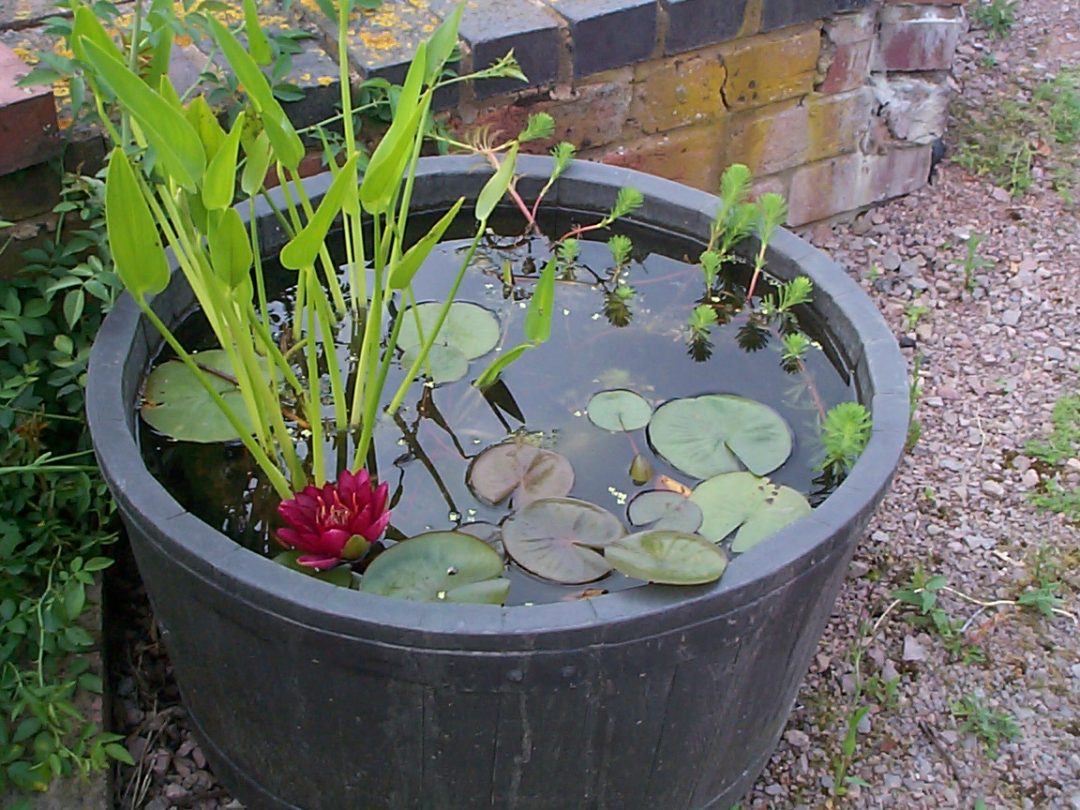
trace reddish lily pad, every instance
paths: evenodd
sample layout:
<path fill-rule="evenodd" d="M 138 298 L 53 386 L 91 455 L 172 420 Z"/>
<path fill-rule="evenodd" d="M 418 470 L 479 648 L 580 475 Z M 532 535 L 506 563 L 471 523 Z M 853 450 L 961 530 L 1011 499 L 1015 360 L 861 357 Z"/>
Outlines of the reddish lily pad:
<path fill-rule="evenodd" d="M 467 477 L 468 485 L 479 500 L 490 505 L 495 505 L 510 497 L 514 508 L 521 508 L 538 499 L 564 496 L 570 492 L 574 483 L 574 471 L 569 461 L 560 454 L 521 442 L 507 442 L 487 448 L 471 463 Z"/>
<path fill-rule="evenodd" d="M 702 526 L 703 516 L 700 507 L 693 501 L 681 494 L 670 490 L 649 490 L 639 494 L 629 503 L 627 513 L 631 524 L 635 526 L 650 526 L 654 529 L 663 529 L 682 532 L 695 532 Z"/>
<path fill-rule="evenodd" d="M 621 522 L 609 512 L 591 503 L 571 498 L 548 498 L 535 501 L 509 517 L 503 524 L 503 542 L 507 552 L 523 568 L 541 577 L 565 584 L 592 582 L 610 572 L 611 566 L 602 555 L 602 550 L 625 534 Z"/>

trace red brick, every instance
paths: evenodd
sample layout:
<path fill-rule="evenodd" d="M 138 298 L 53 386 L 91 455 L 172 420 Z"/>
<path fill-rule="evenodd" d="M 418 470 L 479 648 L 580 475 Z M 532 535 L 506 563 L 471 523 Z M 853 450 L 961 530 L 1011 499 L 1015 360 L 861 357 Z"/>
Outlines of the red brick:
<path fill-rule="evenodd" d="M 57 150 L 58 123 L 52 89 L 48 86 L 19 87 L 17 82 L 29 72 L 29 68 L 6 46 L 0 45 L 0 145 L 0 176 L 41 162 L 53 156 Z"/>
<path fill-rule="evenodd" d="M 907 6 L 888 6 L 882 10 L 878 47 L 874 53 L 874 70 L 904 71 L 949 70 L 952 65 L 957 45 L 966 29 L 966 24 L 961 9 L 951 7 Z"/>
<path fill-rule="evenodd" d="M 864 12 L 857 14 L 841 15 L 826 21 L 823 30 L 822 50 L 818 65 L 819 81 L 815 89 L 823 93 L 839 93 L 859 87 L 866 83 L 876 30 L 876 17 L 874 13 Z"/>
<path fill-rule="evenodd" d="M 869 155 L 858 152 L 799 167 L 792 176 L 789 197 L 789 225 L 799 226 L 893 197 L 909 193 L 925 185 L 929 173 L 931 146 L 922 146 L 911 149 L 899 149 L 880 155 Z"/>

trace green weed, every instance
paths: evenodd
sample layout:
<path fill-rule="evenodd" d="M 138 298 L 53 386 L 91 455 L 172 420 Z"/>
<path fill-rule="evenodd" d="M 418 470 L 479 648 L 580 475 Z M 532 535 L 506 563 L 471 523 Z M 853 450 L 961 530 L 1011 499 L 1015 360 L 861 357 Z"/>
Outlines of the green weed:
<path fill-rule="evenodd" d="M 1018 0 L 980 0 L 969 4 L 968 9 L 969 16 L 977 26 L 987 31 L 995 38 L 1001 39 L 1006 37 L 1014 26 Z"/>
<path fill-rule="evenodd" d="M 1080 521 L 1080 487 L 1065 488 L 1050 472 L 1063 465 L 1065 461 L 1080 454 L 1080 394 L 1062 396 L 1055 405 L 1051 417 L 1053 427 L 1049 436 L 1042 439 L 1029 441 L 1025 447 L 1025 453 L 1048 467 L 1043 477 L 1040 487 L 1030 495 L 1031 501 L 1038 507 L 1063 514 L 1072 521 Z"/>
<path fill-rule="evenodd" d="M 997 758 L 1000 743 L 1018 738 L 1020 734 L 1019 726 L 1013 717 L 1005 712 L 992 711 L 977 695 L 965 695 L 961 700 L 952 702 L 950 706 L 952 713 L 956 719 L 963 721 L 960 727 L 961 731 L 973 733 L 983 744 L 990 758 Z"/>

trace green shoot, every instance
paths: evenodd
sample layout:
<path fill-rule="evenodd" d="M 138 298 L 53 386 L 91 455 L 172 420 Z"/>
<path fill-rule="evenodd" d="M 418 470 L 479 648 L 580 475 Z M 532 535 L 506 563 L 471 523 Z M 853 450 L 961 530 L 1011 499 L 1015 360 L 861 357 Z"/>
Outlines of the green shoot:
<path fill-rule="evenodd" d="M 836 405 L 828 411 L 822 427 L 821 438 L 825 456 L 819 468 L 844 476 L 850 471 L 868 443 L 872 428 L 872 421 L 869 413 L 863 404 L 852 402 L 844 402 Z"/>
<path fill-rule="evenodd" d="M 529 116 L 526 126 L 518 136 L 516 141 L 523 143 L 536 140 L 545 140 L 549 138 L 553 135 L 555 127 L 555 120 L 550 114 L 543 112 L 535 114 Z"/>
<path fill-rule="evenodd" d="M 611 237 L 608 241 L 608 247 L 614 263 L 617 268 L 622 268 L 631 262 L 633 246 L 630 238 L 624 235 L 618 234 Z"/>

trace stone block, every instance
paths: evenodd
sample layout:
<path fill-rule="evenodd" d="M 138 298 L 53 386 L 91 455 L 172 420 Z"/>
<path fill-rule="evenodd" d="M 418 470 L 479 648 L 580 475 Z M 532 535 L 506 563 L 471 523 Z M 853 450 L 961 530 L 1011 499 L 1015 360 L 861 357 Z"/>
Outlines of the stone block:
<path fill-rule="evenodd" d="M 665 53 L 670 55 L 729 40 L 737 35 L 742 28 L 748 0 L 660 0 L 667 15 L 667 30 L 665 42 Z"/>
<path fill-rule="evenodd" d="M 873 0 L 763 0 L 761 31 L 768 31 L 820 19 L 830 17 L 836 14 L 861 9 L 870 5 Z"/>
<path fill-rule="evenodd" d="M 637 63 L 649 58 L 656 48 L 657 32 L 657 5 L 655 0 L 545 0 L 558 14 L 567 20 L 570 28 L 572 46 L 572 70 L 575 78 L 585 77 L 596 73 Z"/>
<path fill-rule="evenodd" d="M 461 23 L 460 36 L 470 45 L 474 69 L 485 67 L 501 58 L 512 49 L 528 80 L 528 86 L 511 79 L 488 80 L 477 84 L 475 90 L 477 98 L 486 98 L 498 94 L 550 83 L 557 79 L 565 48 L 559 17 L 548 8 L 543 8 L 527 0 L 470 0 Z"/>
<path fill-rule="evenodd" d="M 931 146 L 920 146 L 914 148 L 896 149 L 880 155 L 855 152 L 797 168 L 791 178 L 788 225 L 800 226 L 880 201 L 911 192 L 925 185 L 929 176 Z"/>
<path fill-rule="evenodd" d="M 660 132 L 711 120 L 724 113 L 724 85 L 727 75 L 721 53 L 716 47 L 695 53 L 651 62 L 637 67 L 634 73 L 633 96 L 630 115 L 645 133 Z"/>
<path fill-rule="evenodd" d="M 821 45 L 821 36 L 818 26 L 812 25 L 793 30 L 739 40 L 722 46 L 721 52 L 727 75 L 723 93 L 726 105 L 729 109 L 736 110 L 762 106 L 808 93 L 813 89 Z"/>
<path fill-rule="evenodd" d="M 876 101 L 893 137 L 902 140 L 920 144 L 930 144 L 944 134 L 948 119 L 948 105 L 952 95 L 952 88 L 944 77 L 936 81 L 901 73 L 886 74 L 875 74 L 872 84 Z"/>
<path fill-rule="evenodd" d="M 881 10 L 879 38 L 872 62 L 873 69 L 883 71 L 915 71 L 950 70 L 957 45 L 966 30 L 966 21 L 960 7 L 912 6 L 887 6 Z"/>
<path fill-rule="evenodd" d="M 57 114 L 52 86 L 21 87 L 17 83 L 31 70 L 12 49 L 0 44 L 0 151 L 0 176 L 36 164 L 48 159 L 57 153 L 59 147 Z"/>
<path fill-rule="evenodd" d="M 747 164 L 755 175 L 770 175 L 796 166 L 856 150 L 869 124 L 871 114 L 872 94 L 866 87 L 840 95 L 811 94 L 801 101 L 790 101 L 733 115 L 729 121 L 724 163 L 729 164 L 737 162 Z"/>
<path fill-rule="evenodd" d="M 723 119 L 715 122 L 648 136 L 625 144 L 587 151 L 583 157 L 609 164 L 645 171 L 701 189 L 716 192 L 723 167 L 721 158 L 725 136 Z"/>
<path fill-rule="evenodd" d="M 822 31 L 822 45 L 818 66 L 818 83 L 815 89 L 823 93 L 840 93 L 863 85 L 867 80 L 876 31 L 876 14 L 872 12 L 839 15 L 825 21 Z"/>

